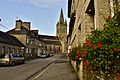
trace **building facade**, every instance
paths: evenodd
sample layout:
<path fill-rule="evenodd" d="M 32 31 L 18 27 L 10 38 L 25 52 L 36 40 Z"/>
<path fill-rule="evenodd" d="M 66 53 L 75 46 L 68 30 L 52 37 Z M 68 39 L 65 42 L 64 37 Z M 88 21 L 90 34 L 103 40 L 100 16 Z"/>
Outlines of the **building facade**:
<path fill-rule="evenodd" d="M 64 20 L 63 10 L 61 9 L 60 17 L 59 20 L 56 25 L 56 35 L 58 38 L 62 46 L 62 53 L 67 53 L 67 22 L 68 21 Z"/>
<path fill-rule="evenodd" d="M 17 53 L 22 54 L 23 52 L 22 47 L 24 47 L 24 45 L 16 38 L 15 37 L 5 33 L 1 31 L 0 32 L 0 54 L 14 53 Z"/>
<path fill-rule="evenodd" d="M 107 18 L 109 17 L 107 16 L 114 16 L 114 15 L 119 8 L 116 9 L 116 2 L 114 1 L 118 1 L 119 3 L 119 0 L 68 0 L 68 17 L 70 18 L 69 29 L 69 46 L 70 44 L 72 48 L 76 47 L 84 43 L 86 38 L 90 35 L 93 30 L 98 29 L 102 29 L 105 23 Z M 118 4 L 117 8 L 119 6 Z"/>
<path fill-rule="evenodd" d="M 16 20 L 16 24 L 15 28 L 7 32 L 6 33 L 16 37 L 19 41 L 22 41 L 20 42 L 26 46 L 24 48 L 23 46 L 24 52 L 24 56 L 25 54 L 26 58 L 34 57 L 38 55 L 37 54 L 41 51 L 41 47 L 42 45 L 40 39 L 39 41 L 38 30 L 31 30 L 31 23 L 29 22 L 22 22 L 22 20 Z"/>
<path fill-rule="evenodd" d="M 62 53 L 62 47 L 60 42 L 58 38 L 59 37 L 54 36 L 42 35 L 38 35 L 44 40 L 42 40 L 46 45 L 44 50 L 42 50 L 42 52 L 46 51 L 44 52 L 48 53 L 58 54 Z"/>
<path fill-rule="evenodd" d="M 68 16 L 70 19 L 69 27 L 68 42 L 69 48 L 73 49 L 74 48 L 80 46 L 78 45 L 83 45 L 84 42 L 85 44 L 86 39 L 91 33 L 93 31 L 97 29 L 103 29 L 104 26 L 106 22 L 106 19 L 109 17 L 113 17 L 116 13 L 120 11 L 120 0 L 68 0 Z M 84 80 L 82 78 L 82 70 L 83 64 L 81 60 L 80 68 L 81 69 L 77 72 L 79 76 L 80 80 Z M 74 69 L 76 65 L 76 63 L 73 62 L 73 64 L 72 62 Z"/>

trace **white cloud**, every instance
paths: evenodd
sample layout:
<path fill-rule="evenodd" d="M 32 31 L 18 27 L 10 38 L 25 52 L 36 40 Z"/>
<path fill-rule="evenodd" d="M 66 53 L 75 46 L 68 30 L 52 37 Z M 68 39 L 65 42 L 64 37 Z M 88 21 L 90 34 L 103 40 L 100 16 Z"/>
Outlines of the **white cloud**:
<path fill-rule="evenodd" d="M 46 7 L 44 8 L 50 7 L 61 4 L 66 0 L 30 0 L 30 4 L 31 3 L 39 7 Z"/>
<path fill-rule="evenodd" d="M 62 4 L 62 3 L 66 1 L 67 0 L 7 0 L 10 1 L 15 1 L 23 3 L 24 2 L 25 3 L 29 3 L 34 5 L 38 7 L 45 7 L 43 8 L 51 7 Z"/>

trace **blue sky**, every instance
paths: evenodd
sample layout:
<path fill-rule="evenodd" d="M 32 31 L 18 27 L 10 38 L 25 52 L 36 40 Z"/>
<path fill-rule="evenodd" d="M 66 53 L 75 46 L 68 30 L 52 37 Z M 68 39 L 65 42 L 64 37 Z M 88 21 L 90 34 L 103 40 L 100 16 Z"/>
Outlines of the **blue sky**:
<path fill-rule="evenodd" d="M 60 13 L 61 8 L 62 8 L 64 13 L 64 17 L 68 20 L 67 15 L 67 0 L 1 0 L 0 3 L 0 17 L 1 21 L 0 24 L 1 24 L 10 29 L 16 28 L 15 27 L 15 21 L 17 17 L 23 21 L 27 21 L 31 22 L 31 24 L 32 28 L 30 29 L 37 29 L 39 30 L 39 34 L 50 35 L 51 35 L 55 36 L 56 34 L 56 24 L 59 19 Z M 0 25 L 0 30 L 4 32 L 8 31 L 8 29 L 6 29 L 1 26 Z"/>

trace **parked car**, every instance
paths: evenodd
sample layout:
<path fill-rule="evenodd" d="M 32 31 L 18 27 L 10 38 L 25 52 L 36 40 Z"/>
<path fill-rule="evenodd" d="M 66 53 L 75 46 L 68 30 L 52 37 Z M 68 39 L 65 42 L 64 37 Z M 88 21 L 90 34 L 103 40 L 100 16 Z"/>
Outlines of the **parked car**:
<path fill-rule="evenodd" d="M 50 56 L 53 56 L 53 53 L 49 53 Z"/>
<path fill-rule="evenodd" d="M 25 62 L 25 58 L 21 55 L 17 53 L 11 53 L 7 54 L 1 54 L 0 57 L 0 65 L 12 65 L 21 64 Z"/>
<path fill-rule="evenodd" d="M 50 56 L 49 54 L 45 53 L 40 53 L 39 57 L 42 58 L 46 58 Z"/>

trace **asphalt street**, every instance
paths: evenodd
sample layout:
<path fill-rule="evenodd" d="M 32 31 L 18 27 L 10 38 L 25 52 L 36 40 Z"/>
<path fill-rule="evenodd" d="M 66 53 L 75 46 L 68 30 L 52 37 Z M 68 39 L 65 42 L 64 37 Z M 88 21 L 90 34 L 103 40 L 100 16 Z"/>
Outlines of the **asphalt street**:
<path fill-rule="evenodd" d="M 63 57 L 64 56 L 58 55 L 54 55 L 54 56 L 47 58 L 40 59 L 40 58 L 24 62 L 26 63 L 24 64 L 12 66 L 0 66 L 0 80 L 78 80 L 76 75 L 74 71 L 71 67 L 68 62 L 68 59 Z"/>

